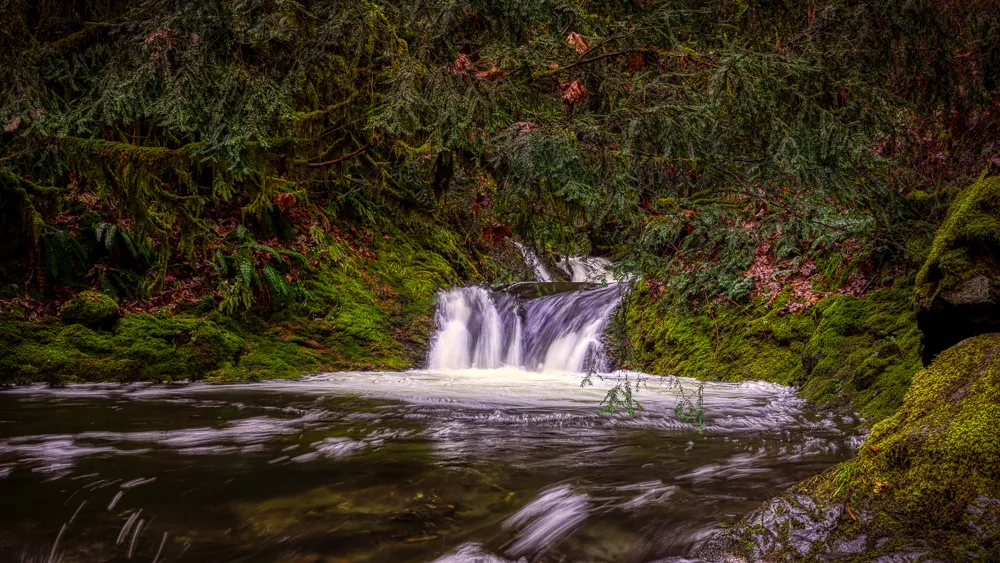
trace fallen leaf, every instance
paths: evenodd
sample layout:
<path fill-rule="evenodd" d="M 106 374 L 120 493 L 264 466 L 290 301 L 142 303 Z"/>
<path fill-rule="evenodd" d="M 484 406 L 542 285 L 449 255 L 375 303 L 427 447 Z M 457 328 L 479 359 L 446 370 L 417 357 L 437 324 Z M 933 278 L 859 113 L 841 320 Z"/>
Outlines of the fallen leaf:
<path fill-rule="evenodd" d="M 22 119 L 20 115 L 14 117 L 5 125 L 3 129 L 5 133 L 11 133 L 17 130 L 21 123 Z"/>
<path fill-rule="evenodd" d="M 586 102 L 589 96 L 585 86 L 578 80 L 570 83 L 564 83 L 560 84 L 560 87 L 563 92 L 562 97 L 563 103 L 571 106 L 578 102 Z"/>
<path fill-rule="evenodd" d="M 590 46 L 584 38 L 578 33 L 572 32 L 567 35 L 566 43 L 572 47 L 573 47 L 576 52 L 581 55 L 589 50 Z"/>

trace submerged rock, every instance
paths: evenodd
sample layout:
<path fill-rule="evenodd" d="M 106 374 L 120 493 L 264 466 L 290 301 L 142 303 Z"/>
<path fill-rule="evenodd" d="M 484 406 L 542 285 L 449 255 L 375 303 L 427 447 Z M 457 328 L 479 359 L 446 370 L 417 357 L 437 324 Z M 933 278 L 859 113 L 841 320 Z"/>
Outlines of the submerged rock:
<path fill-rule="evenodd" d="M 900 411 L 875 426 L 856 458 L 838 466 L 771 501 L 710 542 L 700 555 L 710 561 L 867 561 L 878 562 L 1000 560 L 1000 410 L 1000 333 L 973 337 L 940 354 L 930 367 L 917 375 Z"/>
<path fill-rule="evenodd" d="M 502 290 L 523 299 L 531 299 L 559 294 L 562 293 L 594 289 L 603 287 L 602 283 L 588 282 L 517 282 L 506 287 Z"/>
<path fill-rule="evenodd" d="M 977 182 L 963 191 L 951 205 L 947 218 L 936 234 L 930 253 L 917 278 L 917 321 L 923 333 L 923 363 L 928 364 L 937 354 L 964 339 L 979 334 L 1000 331 L 1000 177 L 984 174 Z"/>

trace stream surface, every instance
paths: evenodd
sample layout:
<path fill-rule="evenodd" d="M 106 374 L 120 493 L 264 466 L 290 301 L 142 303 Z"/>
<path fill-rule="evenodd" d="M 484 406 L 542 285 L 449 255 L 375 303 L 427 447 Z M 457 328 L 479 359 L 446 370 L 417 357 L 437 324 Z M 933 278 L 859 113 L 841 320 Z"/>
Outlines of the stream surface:
<path fill-rule="evenodd" d="M 322 374 L 299 381 L 236 385 L 31 387 L 0 391 L 0 561 L 484 562 L 525 561 L 623 562 L 684 561 L 701 541 L 784 489 L 851 455 L 857 438 L 851 417 L 809 411 L 790 389 L 767 383 L 706 384 L 704 433 L 674 415 L 679 382 L 689 394 L 696 382 L 649 377 L 637 397 L 646 409 L 634 416 L 597 413 L 614 375 L 582 388 L 580 374 L 495 369 L 431 372 Z"/>

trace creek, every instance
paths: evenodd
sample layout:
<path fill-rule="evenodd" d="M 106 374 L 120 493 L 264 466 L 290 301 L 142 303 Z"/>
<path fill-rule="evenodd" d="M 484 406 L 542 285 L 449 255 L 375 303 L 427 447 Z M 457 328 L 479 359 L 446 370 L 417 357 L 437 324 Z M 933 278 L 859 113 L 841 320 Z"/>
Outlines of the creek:
<path fill-rule="evenodd" d="M 693 425 L 673 413 L 683 393 L 692 393 L 697 381 L 608 371 L 600 337 L 621 292 L 614 283 L 599 288 L 523 300 L 477 288 L 462 288 L 441 294 L 436 334 L 426 369 L 401 373 L 349 372 L 319 374 L 298 380 L 235 385 L 75 385 L 64 388 L 23 387 L 0 392 L 0 561 L 240 561 L 325 562 L 685 561 L 708 536 L 792 485 L 852 455 L 858 439 L 852 417 L 812 411 L 788 388 L 768 383 L 706 383 L 703 392 L 704 426 Z M 644 408 L 634 415 L 598 413 L 606 392 L 624 376 L 641 383 L 636 397 Z"/>

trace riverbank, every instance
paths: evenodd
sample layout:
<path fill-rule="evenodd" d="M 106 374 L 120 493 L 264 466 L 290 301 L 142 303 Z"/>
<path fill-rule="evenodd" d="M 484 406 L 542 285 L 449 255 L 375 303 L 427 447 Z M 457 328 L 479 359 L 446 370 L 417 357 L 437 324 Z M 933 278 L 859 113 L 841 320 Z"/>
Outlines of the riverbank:
<path fill-rule="evenodd" d="M 674 375 L 720 381 L 769 381 L 798 388 L 800 395 L 821 408 L 851 409 L 873 424 L 897 411 L 914 375 L 920 370 L 920 333 L 912 306 L 913 288 L 902 278 L 896 287 L 887 287 L 857 297 L 847 294 L 824 297 L 805 310 L 787 311 L 790 288 L 784 288 L 770 304 L 759 298 L 744 304 L 721 300 L 694 307 L 678 304 L 667 296 L 655 296 L 648 286 L 642 285 L 625 304 L 624 317 L 626 341 L 619 344 L 641 372 L 663 375 Z"/>
<path fill-rule="evenodd" d="M 437 291 L 480 276 L 480 268 L 469 251 L 458 246 L 454 233 L 393 229 L 370 240 L 362 251 L 337 237 L 320 235 L 302 254 L 309 267 L 295 280 L 288 300 L 279 306 L 227 311 L 219 293 L 194 292 L 157 307 L 137 301 L 117 302 L 104 293 L 84 291 L 49 313 L 32 311 L 30 301 L 7 299 L 0 328 L 0 384 L 19 384 L 42 381 L 55 385 L 74 382 L 211 380 L 242 381 L 296 377 L 321 371 L 371 369 L 405 370 L 421 364 L 426 355 L 427 341 L 434 329 L 434 296 Z"/>
<path fill-rule="evenodd" d="M 1000 334 L 973 337 L 941 353 L 930 367 L 916 375 L 902 407 L 895 414 L 876 425 L 855 458 L 806 481 L 747 516 L 741 523 L 714 540 L 702 555 L 712 561 L 806 560 L 811 561 L 994 561 L 1000 558 L 1000 442 L 995 431 L 1000 425 Z"/>

